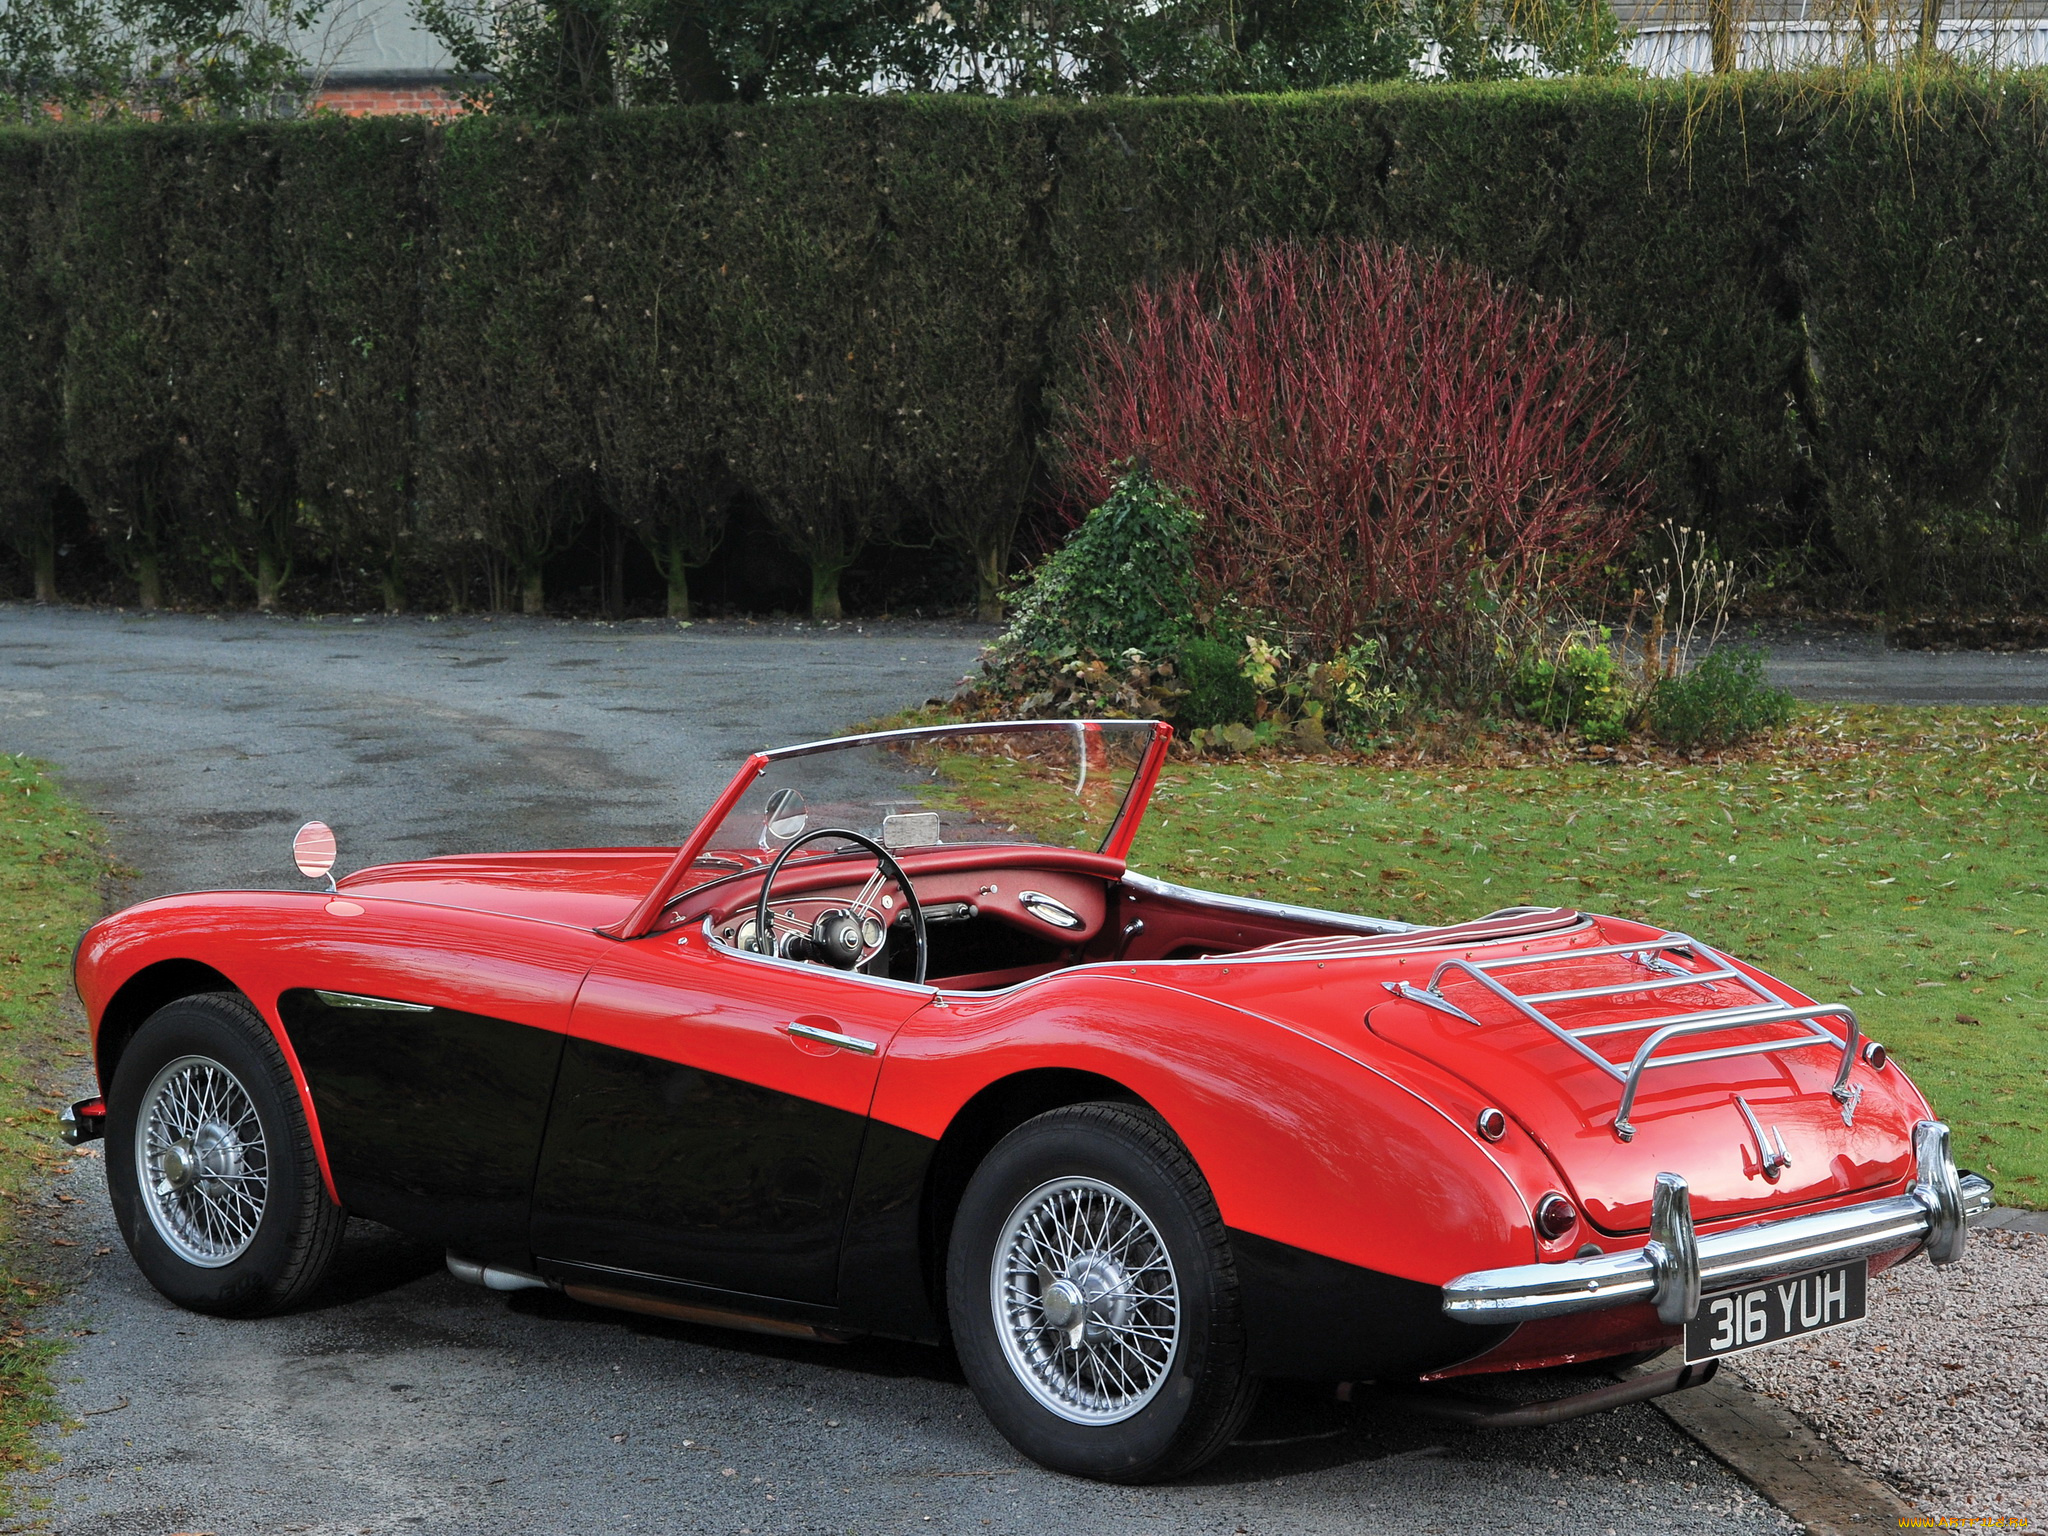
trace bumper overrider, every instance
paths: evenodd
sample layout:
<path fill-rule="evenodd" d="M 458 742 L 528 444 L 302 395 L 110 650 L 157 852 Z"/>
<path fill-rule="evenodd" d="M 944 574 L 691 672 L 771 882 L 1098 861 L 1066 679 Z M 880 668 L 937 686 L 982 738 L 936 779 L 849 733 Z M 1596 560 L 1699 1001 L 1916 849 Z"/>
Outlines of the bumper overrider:
<path fill-rule="evenodd" d="M 1939 1121 L 1920 1121 L 1913 1130 L 1916 1177 L 1906 1194 L 1757 1224 L 1697 1237 L 1685 1179 L 1669 1172 L 1655 1177 L 1649 1241 L 1640 1249 L 1563 1262 L 1522 1265 L 1466 1273 L 1443 1286 L 1443 1311 L 1451 1318 L 1478 1325 L 1497 1326 L 1651 1301 L 1665 1325 L 1680 1326 L 1698 1314 L 1702 1293 L 1734 1288 L 1785 1275 L 1918 1245 L 1939 1266 L 1962 1258 L 1968 1224 L 1993 1208 L 1993 1186 L 1978 1174 L 1958 1172 L 1953 1161 L 1949 1126 Z"/>
<path fill-rule="evenodd" d="M 100 1095 L 72 1103 L 60 1116 L 60 1139 L 68 1145 L 76 1146 L 103 1137 L 107 1112 L 105 1101 Z"/>

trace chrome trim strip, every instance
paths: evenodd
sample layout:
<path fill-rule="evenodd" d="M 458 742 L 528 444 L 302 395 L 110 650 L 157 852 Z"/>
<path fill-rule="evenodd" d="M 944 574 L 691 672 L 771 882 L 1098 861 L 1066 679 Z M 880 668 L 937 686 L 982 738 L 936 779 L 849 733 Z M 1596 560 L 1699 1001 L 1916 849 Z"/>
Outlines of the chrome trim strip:
<path fill-rule="evenodd" d="M 315 995 L 330 1008 L 355 1009 L 409 1013 L 424 1013 L 434 1011 L 434 1006 L 364 995 L 343 993 L 315 989 Z"/>
<path fill-rule="evenodd" d="M 1676 1175 L 1659 1175 L 1654 1198 L 1651 1241 L 1642 1248 L 1583 1260 L 1511 1266 L 1461 1275 L 1443 1286 L 1443 1311 L 1452 1319 L 1491 1327 L 1647 1301 L 1657 1302 L 1660 1319 L 1675 1326 L 1696 1313 L 1701 1293 L 1728 1289 L 1808 1268 L 1850 1261 L 1921 1243 L 1933 1261 L 1948 1264 L 1961 1256 L 1964 1227 L 1992 1209 L 1996 1195 L 1990 1182 L 1975 1174 L 1958 1174 L 1949 1159 L 1949 1129 L 1940 1122 L 1921 1121 L 1914 1130 L 1917 1179 L 1908 1194 L 1693 1237 L 1686 1183 Z"/>
<path fill-rule="evenodd" d="M 1105 726 L 1131 731 L 1135 738 L 1141 734 L 1149 742 L 1159 723 L 1153 720 L 1061 719 L 961 723 L 898 729 L 813 741 L 765 751 L 757 754 L 767 761 L 774 762 L 862 744 L 869 744 L 909 738 L 1016 732 L 1054 732 L 1072 734 L 1078 729 L 1090 726 Z"/>
<path fill-rule="evenodd" d="M 879 1048 L 876 1043 L 865 1039 L 793 1021 L 784 1027 L 786 1032 L 792 1036 L 825 1044 L 868 1056 L 876 1056 Z"/>
<path fill-rule="evenodd" d="M 1188 887 L 1127 871 L 1122 877 L 1122 883 L 1146 895 L 1177 900 L 1198 907 L 1290 921 L 1305 921 L 1351 933 L 1381 935 L 1428 932 L 1424 926 L 1387 919 L 1367 918 L 1254 898 L 1233 896 Z M 1247 957 L 1229 956 L 1223 959 L 1239 960 Z"/>

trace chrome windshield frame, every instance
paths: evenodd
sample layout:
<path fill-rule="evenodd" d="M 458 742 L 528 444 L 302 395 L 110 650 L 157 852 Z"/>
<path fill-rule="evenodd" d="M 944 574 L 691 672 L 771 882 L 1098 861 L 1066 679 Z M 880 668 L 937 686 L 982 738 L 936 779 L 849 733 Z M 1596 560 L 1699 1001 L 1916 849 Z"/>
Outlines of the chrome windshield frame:
<path fill-rule="evenodd" d="M 812 741 L 751 753 L 697 823 L 659 879 L 627 917 L 595 930 L 606 937 L 627 941 L 648 934 L 668 902 L 684 892 L 681 880 L 710 846 L 713 835 L 771 763 L 873 745 L 970 735 L 1053 733 L 1082 734 L 1091 727 L 1150 732 L 1150 740 L 1097 852 L 1121 860 L 1126 857 L 1159 778 L 1174 732 L 1164 721 L 1093 719 L 962 722 L 903 728 Z"/>

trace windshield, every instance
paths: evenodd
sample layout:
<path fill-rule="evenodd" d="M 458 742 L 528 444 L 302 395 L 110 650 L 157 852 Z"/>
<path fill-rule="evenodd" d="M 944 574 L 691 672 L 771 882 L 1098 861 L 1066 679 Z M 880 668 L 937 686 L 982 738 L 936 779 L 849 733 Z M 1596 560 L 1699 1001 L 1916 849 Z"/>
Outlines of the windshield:
<path fill-rule="evenodd" d="M 766 754 L 758 775 L 700 845 L 699 878 L 763 861 L 803 833 L 829 828 L 857 831 L 893 850 L 969 844 L 1034 844 L 1095 851 L 1104 848 L 1130 798 L 1132 787 L 1158 732 L 1151 721 L 1060 721 L 925 729 L 811 744 Z M 797 857 L 843 851 L 822 838 L 798 851 Z"/>

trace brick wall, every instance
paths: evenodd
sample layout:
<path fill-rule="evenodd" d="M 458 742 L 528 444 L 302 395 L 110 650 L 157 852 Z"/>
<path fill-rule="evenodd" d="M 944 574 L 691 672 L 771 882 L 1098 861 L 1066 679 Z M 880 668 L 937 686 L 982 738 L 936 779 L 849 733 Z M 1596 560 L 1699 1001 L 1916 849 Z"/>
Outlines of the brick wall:
<path fill-rule="evenodd" d="M 430 85 L 374 86 L 339 85 L 323 89 L 315 98 L 314 109 L 349 116 L 402 115 L 448 116 L 460 112 L 461 104 L 451 93 Z"/>

